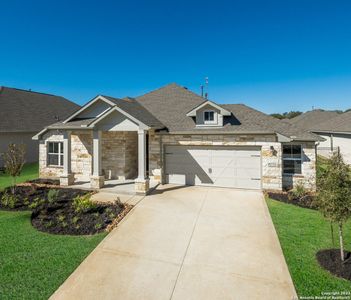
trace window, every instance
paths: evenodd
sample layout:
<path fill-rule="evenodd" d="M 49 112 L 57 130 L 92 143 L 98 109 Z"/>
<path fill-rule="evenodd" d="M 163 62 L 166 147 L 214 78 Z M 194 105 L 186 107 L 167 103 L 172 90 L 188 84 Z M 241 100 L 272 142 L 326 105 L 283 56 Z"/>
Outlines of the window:
<path fill-rule="evenodd" d="M 204 121 L 207 122 L 213 122 L 214 120 L 214 111 L 205 111 L 204 114 Z"/>
<path fill-rule="evenodd" d="M 301 145 L 283 145 L 283 173 L 286 174 L 301 174 L 302 172 L 302 167 L 301 169 L 302 161 L 302 152 Z"/>
<path fill-rule="evenodd" d="M 53 166 L 63 166 L 63 142 L 48 142 L 48 155 L 47 160 L 48 158 L 47 164 Z"/>

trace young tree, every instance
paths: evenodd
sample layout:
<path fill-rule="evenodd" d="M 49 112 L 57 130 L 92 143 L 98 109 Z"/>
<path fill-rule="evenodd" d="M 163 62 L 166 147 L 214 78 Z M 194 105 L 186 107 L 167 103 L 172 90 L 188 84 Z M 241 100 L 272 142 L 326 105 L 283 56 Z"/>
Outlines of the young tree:
<path fill-rule="evenodd" d="M 351 182 L 350 169 L 344 162 L 341 153 L 335 153 L 327 163 L 326 169 L 320 182 L 318 194 L 316 201 L 317 207 L 321 212 L 330 222 L 338 224 L 340 249 L 341 260 L 344 261 L 343 225 L 351 215 Z"/>
<path fill-rule="evenodd" d="M 7 150 L 3 155 L 5 171 L 8 174 L 12 177 L 12 193 L 15 194 L 16 177 L 20 176 L 20 175 L 25 162 L 25 145 L 21 144 L 9 144 Z"/>

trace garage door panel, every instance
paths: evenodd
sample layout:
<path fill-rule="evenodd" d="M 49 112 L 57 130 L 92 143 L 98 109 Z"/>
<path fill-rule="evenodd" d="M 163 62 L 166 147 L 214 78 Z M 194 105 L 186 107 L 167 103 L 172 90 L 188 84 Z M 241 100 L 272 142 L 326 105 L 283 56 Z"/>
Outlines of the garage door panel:
<path fill-rule="evenodd" d="M 230 147 L 192 146 L 166 146 L 166 165 L 165 172 L 169 183 L 193 185 L 210 185 L 222 187 L 228 187 L 254 189 L 261 189 L 261 164 L 260 151 L 258 147 L 253 148 L 247 147 L 243 148 L 237 147 Z"/>

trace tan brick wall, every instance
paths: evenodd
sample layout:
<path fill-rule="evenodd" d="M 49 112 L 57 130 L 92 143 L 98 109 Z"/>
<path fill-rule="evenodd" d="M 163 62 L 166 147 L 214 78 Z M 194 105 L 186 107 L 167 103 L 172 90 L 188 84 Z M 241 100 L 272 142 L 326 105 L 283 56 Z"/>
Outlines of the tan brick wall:
<path fill-rule="evenodd" d="M 283 186 L 282 165 L 282 150 L 281 143 L 276 142 L 276 135 L 199 135 L 160 135 L 150 132 L 149 145 L 149 162 L 150 176 L 157 180 L 161 181 L 162 173 L 163 158 L 161 154 L 163 147 L 160 147 L 160 142 L 162 146 L 167 145 L 201 145 L 230 146 L 261 146 L 262 168 L 262 189 L 282 190 Z M 314 164 L 315 158 L 310 146 L 314 143 L 310 143 L 309 145 L 305 144 L 303 146 L 307 150 L 303 150 L 308 154 L 309 161 L 304 162 L 303 169 L 303 175 L 302 179 L 308 178 L 312 187 L 315 183 L 315 169 Z"/>

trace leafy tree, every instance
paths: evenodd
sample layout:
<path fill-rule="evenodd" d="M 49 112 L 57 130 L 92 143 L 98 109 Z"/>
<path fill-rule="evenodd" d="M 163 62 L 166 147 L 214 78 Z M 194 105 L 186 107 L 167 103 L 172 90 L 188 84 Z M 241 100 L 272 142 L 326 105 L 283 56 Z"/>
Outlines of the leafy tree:
<path fill-rule="evenodd" d="M 20 175 L 25 162 L 25 146 L 22 144 L 9 144 L 8 147 L 7 151 L 3 154 L 4 164 L 5 169 L 6 173 L 12 177 L 12 194 L 16 194 L 15 193 L 16 178 Z"/>
<path fill-rule="evenodd" d="M 351 215 L 351 179 L 349 167 L 344 162 L 341 154 L 339 152 L 334 154 L 327 163 L 325 171 L 320 181 L 319 189 L 316 201 L 316 204 L 319 210 L 324 216 L 327 219 L 332 223 L 338 224 L 340 249 L 341 260 L 344 261 L 343 224 L 348 220 Z"/>
<path fill-rule="evenodd" d="M 283 114 L 278 113 L 274 113 L 270 115 L 272 116 L 279 119 L 291 119 L 297 116 L 302 114 L 302 112 L 298 111 L 292 111 L 288 112 L 284 112 Z"/>

